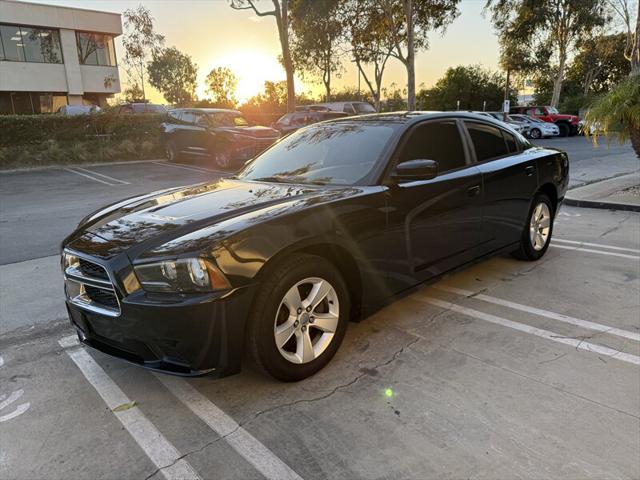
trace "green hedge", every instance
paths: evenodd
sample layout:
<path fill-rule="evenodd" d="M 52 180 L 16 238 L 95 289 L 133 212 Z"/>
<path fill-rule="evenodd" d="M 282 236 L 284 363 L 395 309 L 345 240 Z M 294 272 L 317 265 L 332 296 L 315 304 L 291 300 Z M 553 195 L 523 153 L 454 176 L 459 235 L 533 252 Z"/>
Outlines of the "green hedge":
<path fill-rule="evenodd" d="M 99 114 L 72 116 L 50 115 L 12 115 L 0 116 L 0 168 L 12 168 L 29 167 L 45 165 L 158 158 L 162 156 L 160 141 L 160 125 L 165 119 L 165 115 L 100 113 Z"/>
<path fill-rule="evenodd" d="M 48 140 L 65 141 L 81 140 L 100 135 L 106 135 L 121 138 L 158 138 L 160 125 L 164 119 L 165 115 L 135 114 L 119 115 L 115 113 L 102 113 L 100 114 L 70 116 L 54 115 L 6 115 L 0 116 L 0 146 L 15 146 L 41 143 Z"/>

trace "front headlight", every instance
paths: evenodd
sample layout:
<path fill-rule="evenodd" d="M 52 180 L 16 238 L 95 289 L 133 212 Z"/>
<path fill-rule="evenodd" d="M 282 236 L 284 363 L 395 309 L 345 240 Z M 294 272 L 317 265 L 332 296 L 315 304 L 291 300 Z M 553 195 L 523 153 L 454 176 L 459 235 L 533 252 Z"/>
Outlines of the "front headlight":
<path fill-rule="evenodd" d="M 208 260 L 200 258 L 184 258 L 134 266 L 136 275 L 143 289 L 149 292 L 162 292 L 185 293 L 208 292 L 230 288 L 229 283 L 222 272 Z"/>

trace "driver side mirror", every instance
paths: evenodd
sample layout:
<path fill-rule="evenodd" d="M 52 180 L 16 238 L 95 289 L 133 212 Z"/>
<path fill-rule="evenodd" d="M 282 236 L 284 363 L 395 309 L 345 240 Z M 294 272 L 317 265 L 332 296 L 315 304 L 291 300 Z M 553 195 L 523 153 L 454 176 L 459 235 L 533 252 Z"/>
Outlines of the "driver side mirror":
<path fill-rule="evenodd" d="M 438 162 L 433 160 L 423 159 L 415 159 L 413 160 L 405 161 L 398 164 L 395 168 L 391 176 L 396 182 L 414 181 L 421 180 L 429 180 L 435 178 L 438 173 Z"/>

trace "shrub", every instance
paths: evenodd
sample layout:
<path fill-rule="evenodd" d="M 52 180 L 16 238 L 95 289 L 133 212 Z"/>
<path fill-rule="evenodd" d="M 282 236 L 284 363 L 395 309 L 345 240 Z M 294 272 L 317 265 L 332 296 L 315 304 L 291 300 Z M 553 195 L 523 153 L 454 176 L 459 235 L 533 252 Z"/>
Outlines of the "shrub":
<path fill-rule="evenodd" d="M 160 143 L 160 125 L 165 119 L 165 115 L 134 114 L 118 115 L 114 111 L 91 115 L 68 116 L 50 115 L 33 115 L 29 116 L 11 115 L 0 116 L 0 167 L 5 168 L 27 167 L 54 164 L 159 158 L 162 154 Z"/>
<path fill-rule="evenodd" d="M 602 134 L 611 138 L 616 138 L 621 142 L 630 139 L 637 156 L 640 158 L 640 76 L 634 76 L 626 79 L 606 94 L 598 98 L 589 108 L 586 115 L 586 129 L 588 133 L 593 126 L 595 130 L 594 141 Z"/>

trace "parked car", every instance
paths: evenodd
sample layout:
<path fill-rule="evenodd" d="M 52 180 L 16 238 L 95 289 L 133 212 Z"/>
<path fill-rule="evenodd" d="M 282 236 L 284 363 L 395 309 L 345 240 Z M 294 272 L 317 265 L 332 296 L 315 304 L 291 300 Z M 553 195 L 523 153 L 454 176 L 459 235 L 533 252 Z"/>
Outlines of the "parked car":
<path fill-rule="evenodd" d="M 536 139 L 550 137 L 559 136 L 560 132 L 558 127 L 555 123 L 546 122 L 530 116 L 522 114 L 513 114 L 509 116 L 515 121 L 526 125 L 527 129 L 526 134 L 529 138 Z"/>
<path fill-rule="evenodd" d="M 579 117 L 575 115 L 560 114 L 556 108 L 548 106 L 515 106 L 510 109 L 510 114 L 525 114 L 543 121 L 553 123 L 557 125 L 559 129 L 559 135 L 563 137 L 576 135 L 579 127 Z"/>
<path fill-rule="evenodd" d="M 141 103 L 128 103 L 118 106 L 118 114 L 144 113 L 157 114 L 163 114 L 167 113 L 168 109 L 165 105 L 139 102 Z"/>
<path fill-rule="evenodd" d="M 100 112 L 101 108 L 96 105 L 63 105 L 55 112 L 58 114 L 68 116 L 87 115 Z"/>
<path fill-rule="evenodd" d="M 568 155 L 555 149 L 534 148 L 525 138 L 493 120 L 461 112 L 444 113 L 401 113 L 345 118 L 311 125 L 287 136 L 252 161 L 234 177 L 137 196 L 89 214 L 63 242 L 63 266 L 68 313 L 82 343 L 107 353 L 153 369 L 186 376 L 214 372 L 220 376 L 238 372 L 245 352 L 258 367 L 282 381 L 297 381 L 316 373 L 332 359 L 344 337 L 348 321 L 364 317 L 416 286 L 484 257 L 510 251 L 523 260 L 540 260 L 549 246 L 555 215 L 568 187 Z"/>
<path fill-rule="evenodd" d="M 182 108 L 168 111 L 168 120 L 161 125 L 161 139 L 168 161 L 176 161 L 186 155 L 212 158 L 217 166 L 221 168 L 227 168 L 240 165 L 264 150 L 276 141 L 280 135 L 278 131 L 272 128 L 261 126 L 250 126 L 246 120 L 239 111 L 223 109 L 203 108 Z"/>
<path fill-rule="evenodd" d="M 312 105 L 303 106 L 304 109 L 315 109 L 320 110 L 324 109 L 337 112 L 343 112 L 352 115 L 356 115 L 376 113 L 375 108 L 370 103 L 359 101 L 348 101 L 346 102 L 332 102 L 320 103 Z"/>
<path fill-rule="evenodd" d="M 513 121 L 508 115 L 507 118 L 507 122 L 504 121 L 504 116 L 503 112 L 474 111 L 470 113 L 472 113 L 494 119 L 507 125 L 512 128 L 519 133 L 524 135 L 526 132 L 526 126 L 525 126 L 518 122 Z"/>
<path fill-rule="evenodd" d="M 273 128 L 277 129 L 283 136 L 305 126 L 327 120 L 348 116 L 348 114 L 341 112 L 337 112 L 325 110 L 309 110 L 307 111 L 298 111 L 294 113 L 289 113 L 284 115 L 273 124 Z"/>

